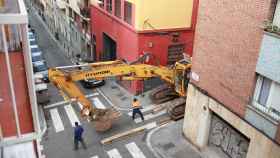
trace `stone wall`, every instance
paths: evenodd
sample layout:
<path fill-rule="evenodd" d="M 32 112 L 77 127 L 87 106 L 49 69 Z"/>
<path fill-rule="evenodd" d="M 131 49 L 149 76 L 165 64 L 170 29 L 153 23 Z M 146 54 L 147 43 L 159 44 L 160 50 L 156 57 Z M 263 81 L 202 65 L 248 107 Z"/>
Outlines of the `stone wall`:
<path fill-rule="evenodd" d="M 272 141 L 256 129 L 243 120 L 238 116 L 211 98 L 207 96 L 201 92 L 191 84 L 189 84 L 187 98 L 185 115 L 183 128 L 183 132 L 186 138 L 193 144 L 197 147 L 202 150 L 208 146 L 209 135 L 211 127 L 211 121 L 214 113 L 231 126 L 237 131 L 246 137 L 250 140 L 246 158 L 280 158 L 280 146 Z M 223 140 L 219 140 L 221 144 L 226 143 L 225 141 L 229 139 L 228 137 Z"/>

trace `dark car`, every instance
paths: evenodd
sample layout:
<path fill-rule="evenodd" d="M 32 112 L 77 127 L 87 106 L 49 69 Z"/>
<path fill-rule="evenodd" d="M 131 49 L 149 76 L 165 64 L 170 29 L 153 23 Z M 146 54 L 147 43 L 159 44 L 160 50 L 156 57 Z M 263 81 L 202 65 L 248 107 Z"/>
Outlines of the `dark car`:
<path fill-rule="evenodd" d="M 94 88 L 102 86 L 105 84 L 105 80 L 101 80 L 89 79 L 88 80 L 86 79 L 84 80 L 82 80 L 80 81 L 83 87 L 86 88 Z M 91 69 L 90 67 L 80 67 L 77 69 L 87 71 Z M 81 62 L 77 61 L 76 64 L 77 65 L 82 65 L 87 64 L 89 63 L 85 61 Z"/>
<path fill-rule="evenodd" d="M 89 80 L 82 80 L 80 81 L 83 87 L 86 88 L 95 88 L 101 86 L 103 86 L 105 84 L 105 80 L 99 80 L 91 79 Z"/>

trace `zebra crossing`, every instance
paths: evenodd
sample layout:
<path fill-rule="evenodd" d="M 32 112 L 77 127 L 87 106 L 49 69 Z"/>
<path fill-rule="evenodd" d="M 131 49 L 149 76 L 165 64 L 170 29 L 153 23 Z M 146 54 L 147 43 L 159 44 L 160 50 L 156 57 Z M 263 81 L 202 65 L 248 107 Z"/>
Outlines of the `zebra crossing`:
<path fill-rule="evenodd" d="M 137 146 L 135 142 L 132 142 L 125 145 L 126 150 L 130 153 L 130 155 L 134 158 L 146 158 L 146 157 L 139 147 Z M 106 150 L 106 154 L 107 154 L 109 158 L 123 158 L 123 157 L 120 152 L 119 152 L 117 148 L 112 148 L 114 149 L 111 149 L 107 151 Z M 99 156 L 97 155 L 93 155 L 95 156 L 91 156 L 90 158 L 99 158 Z"/>
<path fill-rule="evenodd" d="M 66 113 L 67 117 L 67 119 L 73 127 L 75 126 L 75 122 L 77 122 L 80 124 L 82 123 L 78 115 L 79 112 L 74 110 L 73 105 L 69 104 L 65 104 L 64 106 L 63 104 L 63 108 L 56 107 L 52 107 L 49 111 L 54 129 L 56 133 L 63 131 L 64 131 L 65 128 L 63 122 L 62 116 L 60 116 L 60 113 Z M 161 116 L 162 115 L 166 114 L 166 110 L 164 110 L 154 114 L 155 113 L 149 113 L 153 108 L 153 106 L 147 106 L 142 109 L 142 111 L 144 114 L 145 121 L 147 121 Z M 106 109 L 106 107 L 103 103 L 97 96 L 94 96 L 90 98 L 90 99 L 95 107 L 101 109 Z M 136 118 L 134 121 L 134 123 L 138 124 L 142 122 L 141 117 L 140 119 L 137 115 Z M 77 103 L 80 110 L 82 109 L 82 104 L 78 102 Z M 132 111 L 125 113 L 130 117 L 132 116 Z"/>

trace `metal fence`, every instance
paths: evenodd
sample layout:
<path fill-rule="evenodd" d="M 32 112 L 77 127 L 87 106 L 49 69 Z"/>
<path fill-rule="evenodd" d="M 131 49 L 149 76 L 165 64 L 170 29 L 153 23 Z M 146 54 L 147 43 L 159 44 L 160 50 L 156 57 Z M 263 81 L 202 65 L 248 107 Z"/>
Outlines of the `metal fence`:
<path fill-rule="evenodd" d="M 4 25 L 5 35 L 6 33 L 6 40 L 9 53 L 10 52 L 16 51 L 20 51 L 22 47 L 21 48 L 21 43 L 22 39 L 20 30 L 19 25 L 14 24 L 12 25 Z M 0 41 L 0 52 L 4 52 L 4 42 L 1 38 Z M 1 30 L 0 32 L 0 37 L 1 37 L 3 37 L 2 32 Z"/>

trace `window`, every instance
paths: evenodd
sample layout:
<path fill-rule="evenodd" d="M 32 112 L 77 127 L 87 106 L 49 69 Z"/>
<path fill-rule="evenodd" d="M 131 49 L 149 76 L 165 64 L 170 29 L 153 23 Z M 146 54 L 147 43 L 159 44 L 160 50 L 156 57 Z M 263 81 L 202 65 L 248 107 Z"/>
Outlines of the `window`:
<path fill-rule="evenodd" d="M 271 80 L 267 79 L 268 78 L 263 78 L 261 82 L 261 88 L 259 93 L 258 102 L 260 104 L 264 106 L 266 106 L 270 90 L 271 84 Z"/>
<path fill-rule="evenodd" d="M 256 85 L 253 102 L 252 102 L 255 107 L 260 110 L 269 115 L 277 120 L 280 120 L 280 84 L 276 82 L 265 77 L 259 75 L 258 78 Z"/>
<path fill-rule="evenodd" d="M 273 25 L 275 25 L 279 27 L 280 27 L 280 0 L 277 0 L 277 2 L 274 14 L 273 21 Z"/>
<path fill-rule="evenodd" d="M 128 24 L 132 24 L 132 4 L 129 2 L 125 1 L 124 6 L 124 19 Z"/>
<path fill-rule="evenodd" d="M 70 16 L 73 20 L 73 12 L 71 8 L 69 6 L 69 18 Z"/>
<path fill-rule="evenodd" d="M 121 17 L 121 0 L 115 0 L 115 16 L 119 17 L 120 19 Z"/>
<path fill-rule="evenodd" d="M 104 0 L 99 0 L 98 3 L 99 3 L 99 7 L 104 8 Z"/>
<path fill-rule="evenodd" d="M 106 10 L 111 13 L 112 13 L 112 0 L 107 0 L 106 3 Z"/>

